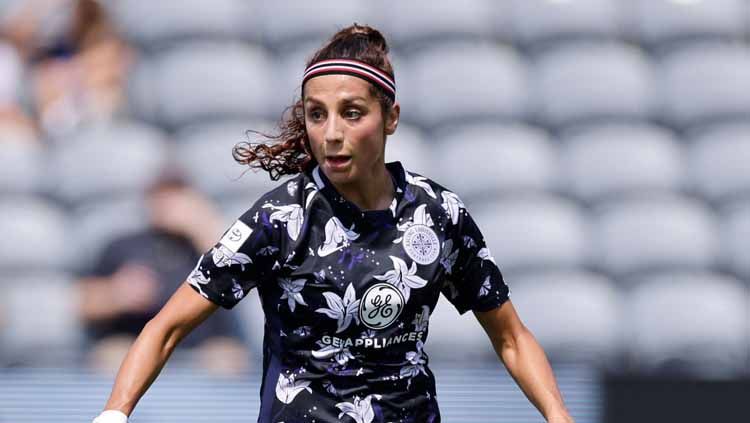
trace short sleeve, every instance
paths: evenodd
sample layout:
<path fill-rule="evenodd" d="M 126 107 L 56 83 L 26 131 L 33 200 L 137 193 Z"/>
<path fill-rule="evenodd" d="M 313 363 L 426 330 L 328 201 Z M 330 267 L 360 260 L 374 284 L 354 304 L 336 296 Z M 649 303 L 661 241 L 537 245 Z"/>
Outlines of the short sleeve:
<path fill-rule="evenodd" d="M 452 229 L 447 232 L 451 235 L 444 242 L 441 257 L 441 263 L 445 269 L 445 277 L 442 292 L 462 315 L 469 310 L 482 312 L 491 310 L 503 304 L 510 297 L 510 291 L 504 280 L 503 276 L 488 248 L 481 232 L 473 218 L 464 207 L 462 202 L 453 194 L 449 193 L 455 201 L 452 208 L 446 207 Z"/>
<path fill-rule="evenodd" d="M 281 239 L 279 232 L 269 220 L 268 214 L 259 200 L 230 226 L 224 233 L 219 241 L 208 251 L 201 255 L 195 267 L 187 278 L 187 282 L 201 295 L 226 309 L 232 309 L 252 289 L 256 287 L 263 281 L 271 278 L 276 266 L 281 248 Z"/>

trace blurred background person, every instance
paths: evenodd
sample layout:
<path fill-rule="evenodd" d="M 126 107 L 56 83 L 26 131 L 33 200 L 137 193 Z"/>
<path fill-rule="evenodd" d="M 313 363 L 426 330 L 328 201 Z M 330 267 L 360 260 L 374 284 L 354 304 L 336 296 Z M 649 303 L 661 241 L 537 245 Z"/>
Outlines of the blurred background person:
<path fill-rule="evenodd" d="M 100 2 L 95 0 L 29 0 L 12 3 L 7 13 L 5 34 L 13 42 L 29 63 L 30 98 L 40 124 L 47 133 L 54 135 L 66 132 L 84 123 L 111 119 L 123 113 L 125 107 L 123 87 L 126 75 L 133 60 L 133 51 L 118 35 Z"/>
<path fill-rule="evenodd" d="M 93 367 L 111 371 L 116 370 L 134 339 L 148 321 L 152 318 L 189 273 L 201 252 L 212 245 L 214 236 L 221 231 L 222 219 L 208 199 L 194 189 L 174 170 L 161 176 L 145 194 L 150 220 L 147 228 L 115 239 L 104 248 L 90 274 L 79 281 L 81 293 L 80 313 L 92 344 L 89 353 L 89 362 Z M 197 331 L 185 340 L 185 347 L 193 350 L 195 365 L 212 372 L 231 374 L 248 370 L 250 356 L 242 341 L 240 323 L 234 315 L 220 312 L 207 321 L 207 326 Z"/>

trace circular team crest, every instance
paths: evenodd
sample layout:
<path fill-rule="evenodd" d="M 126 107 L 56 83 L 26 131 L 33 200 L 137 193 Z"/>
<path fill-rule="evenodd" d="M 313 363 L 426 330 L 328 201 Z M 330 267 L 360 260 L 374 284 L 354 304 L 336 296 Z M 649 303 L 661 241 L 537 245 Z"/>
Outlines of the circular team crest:
<path fill-rule="evenodd" d="M 431 264 L 438 258 L 439 252 L 439 240 L 435 232 L 428 226 L 420 224 L 416 224 L 411 226 L 405 231 L 402 242 L 404 249 L 409 257 L 419 264 L 424 265 Z"/>
<path fill-rule="evenodd" d="M 403 310 L 405 301 L 403 295 L 397 288 L 390 284 L 386 283 L 378 283 L 369 288 L 364 295 L 360 303 L 359 312 L 360 321 L 369 328 L 374 329 L 383 329 L 393 323 L 399 316 Z"/>

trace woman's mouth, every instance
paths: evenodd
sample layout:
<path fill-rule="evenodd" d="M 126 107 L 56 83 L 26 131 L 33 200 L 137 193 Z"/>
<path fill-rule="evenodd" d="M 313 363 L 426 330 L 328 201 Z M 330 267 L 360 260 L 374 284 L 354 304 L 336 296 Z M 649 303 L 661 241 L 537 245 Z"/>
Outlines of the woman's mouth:
<path fill-rule="evenodd" d="M 343 155 L 335 155 L 331 156 L 326 156 L 326 164 L 333 170 L 342 170 L 346 168 L 350 164 L 351 160 L 351 156 Z"/>

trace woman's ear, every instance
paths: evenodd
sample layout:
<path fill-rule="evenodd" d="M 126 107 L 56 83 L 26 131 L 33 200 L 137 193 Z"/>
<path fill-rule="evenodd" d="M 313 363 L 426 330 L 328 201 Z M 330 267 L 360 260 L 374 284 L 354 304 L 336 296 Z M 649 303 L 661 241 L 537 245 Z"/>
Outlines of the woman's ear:
<path fill-rule="evenodd" d="M 396 101 L 391 108 L 386 118 L 385 127 L 385 135 L 392 135 L 395 131 L 397 127 L 400 115 L 400 104 Z"/>

